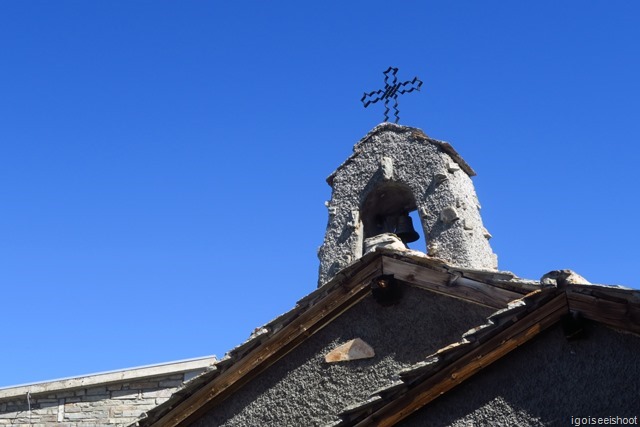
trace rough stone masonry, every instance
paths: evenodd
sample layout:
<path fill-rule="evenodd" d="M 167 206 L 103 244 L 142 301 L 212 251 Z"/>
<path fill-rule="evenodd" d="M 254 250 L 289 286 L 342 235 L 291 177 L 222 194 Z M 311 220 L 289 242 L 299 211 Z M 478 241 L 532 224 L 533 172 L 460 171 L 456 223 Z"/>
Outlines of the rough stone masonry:
<path fill-rule="evenodd" d="M 353 153 L 327 180 L 332 188 L 332 197 L 328 203 L 329 219 L 324 241 L 318 252 L 320 267 L 318 285 L 322 286 L 340 270 L 363 255 L 364 239 L 377 235 L 375 224 L 381 217 L 398 215 L 417 210 L 427 244 L 427 253 L 452 265 L 475 269 L 497 269 L 497 259 L 488 242 L 491 236 L 483 225 L 480 213 L 480 205 L 471 178 L 475 173 L 448 143 L 428 138 L 421 129 L 382 122 L 354 146 Z"/>
<path fill-rule="evenodd" d="M 203 372 L 215 363 L 216 359 L 212 357 L 203 358 L 122 370 L 4 388 L 0 389 L 0 426 L 20 426 L 43 427 L 53 425 L 64 427 L 126 426 L 136 421 L 142 414 L 169 399 L 172 394 L 190 380 Z"/>

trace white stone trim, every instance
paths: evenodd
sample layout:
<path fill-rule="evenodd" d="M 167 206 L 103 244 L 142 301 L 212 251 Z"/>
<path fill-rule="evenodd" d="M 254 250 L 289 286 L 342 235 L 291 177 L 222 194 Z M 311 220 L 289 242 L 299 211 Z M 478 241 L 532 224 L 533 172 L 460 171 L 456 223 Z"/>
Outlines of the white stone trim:
<path fill-rule="evenodd" d="M 4 399 L 17 396 L 24 396 L 28 391 L 32 394 L 38 394 L 47 392 L 52 393 L 62 390 L 90 387 L 104 384 L 156 376 L 204 369 L 215 364 L 217 360 L 215 356 L 209 356 L 201 358 L 197 358 L 119 370 L 110 371 L 74 377 L 59 379 L 45 382 L 33 383 L 0 388 L 0 399 Z"/>

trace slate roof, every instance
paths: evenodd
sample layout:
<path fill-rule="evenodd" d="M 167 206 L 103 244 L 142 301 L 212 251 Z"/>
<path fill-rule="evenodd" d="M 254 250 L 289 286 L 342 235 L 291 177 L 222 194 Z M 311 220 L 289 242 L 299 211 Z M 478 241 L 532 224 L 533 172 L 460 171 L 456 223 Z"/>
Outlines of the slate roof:
<path fill-rule="evenodd" d="M 508 272 L 472 270 L 455 267 L 419 252 L 382 249 L 367 254 L 344 269 L 329 282 L 301 299 L 293 309 L 254 331 L 248 340 L 232 350 L 206 372 L 188 383 L 167 401 L 150 411 L 134 425 L 141 426 L 161 425 L 165 426 L 184 425 L 198 418 L 298 346 L 317 331 L 369 294 L 371 280 L 385 274 L 413 286 L 497 309 L 487 322 L 465 333 L 458 342 L 441 349 L 410 368 L 398 373 L 396 380 L 387 387 L 373 392 L 368 400 L 349 406 L 336 416 L 333 426 L 391 425 L 413 412 L 558 321 L 570 311 L 580 311 L 583 317 L 640 335 L 640 291 L 599 285 L 552 285 L 519 278 Z"/>

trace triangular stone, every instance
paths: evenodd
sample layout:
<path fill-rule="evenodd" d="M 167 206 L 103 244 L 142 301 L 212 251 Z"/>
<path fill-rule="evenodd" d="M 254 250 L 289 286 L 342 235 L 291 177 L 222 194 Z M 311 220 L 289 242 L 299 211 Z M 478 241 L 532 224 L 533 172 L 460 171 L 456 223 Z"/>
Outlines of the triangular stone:
<path fill-rule="evenodd" d="M 356 338 L 345 343 L 339 346 L 330 352 L 325 357 L 325 361 L 329 363 L 354 360 L 371 358 L 375 356 L 375 353 L 372 347 L 361 339 L 360 338 Z"/>

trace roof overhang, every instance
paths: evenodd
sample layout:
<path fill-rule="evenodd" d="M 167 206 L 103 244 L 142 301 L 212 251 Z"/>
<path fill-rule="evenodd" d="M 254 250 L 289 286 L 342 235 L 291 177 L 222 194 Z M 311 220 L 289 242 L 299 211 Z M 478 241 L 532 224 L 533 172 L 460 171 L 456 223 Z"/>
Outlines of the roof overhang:
<path fill-rule="evenodd" d="M 595 285 L 573 285 L 561 288 L 518 278 L 508 272 L 471 270 L 448 265 L 442 261 L 414 251 L 396 251 L 383 249 L 368 253 L 341 271 L 329 282 L 300 300 L 293 309 L 256 330 L 247 341 L 234 349 L 208 372 L 196 378 L 175 393 L 168 401 L 152 410 L 136 424 L 142 426 L 172 426 L 187 425 L 200 417 L 293 350 L 344 312 L 370 294 L 373 279 L 387 274 L 409 285 L 496 309 L 496 313 L 489 318 L 490 329 L 483 325 L 467 333 L 461 342 L 443 349 L 435 355 L 441 361 L 437 372 L 418 376 L 421 380 L 411 382 L 411 388 L 403 384 L 401 394 L 390 393 L 392 400 L 366 403 L 367 411 L 360 411 L 356 417 L 347 417 L 342 425 L 367 425 L 375 420 L 376 425 L 383 417 L 393 423 L 399 421 L 393 413 L 411 413 L 549 327 L 570 311 L 578 310 L 587 318 L 640 335 L 640 291 Z"/>

